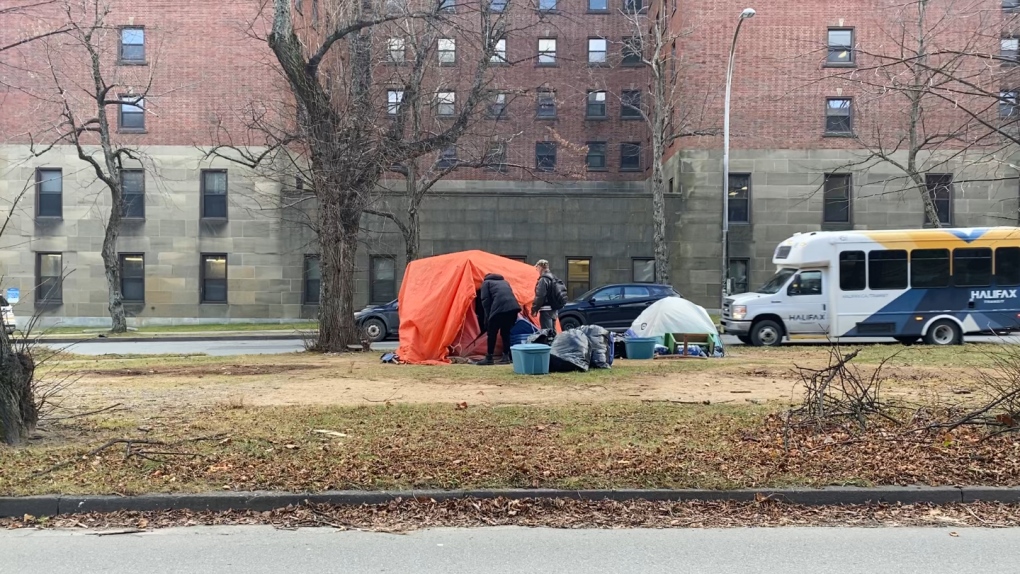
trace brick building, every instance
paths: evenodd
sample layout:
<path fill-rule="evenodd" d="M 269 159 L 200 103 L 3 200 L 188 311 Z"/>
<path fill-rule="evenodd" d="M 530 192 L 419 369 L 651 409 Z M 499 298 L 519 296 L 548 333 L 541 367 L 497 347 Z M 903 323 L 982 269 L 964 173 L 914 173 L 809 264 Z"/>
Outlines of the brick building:
<path fill-rule="evenodd" d="M 129 311 L 137 322 L 272 321 L 314 316 L 318 284 L 315 240 L 298 218 L 265 207 L 265 197 L 284 197 L 294 186 L 205 154 L 214 145 L 240 142 L 254 102 L 274 101 L 284 91 L 267 46 L 248 32 L 257 7 L 247 2 L 116 0 L 107 19 L 116 25 L 102 41 L 113 58 L 109 73 L 131 103 L 117 106 L 118 137 L 144 150 L 147 162 L 131 175 L 132 211 L 118 244 Z M 479 121 L 468 137 L 428 162 L 480 156 L 497 136 L 504 146 L 507 169 L 457 169 L 437 184 L 421 207 L 422 255 L 477 248 L 528 261 L 547 258 L 575 295 L 601 283 L 650 280 L 653 275 L 647 126 L 627 103 L 647 105 L 647 77 L 625 50 L 636 26 L 625 10 L 645 10 L 638 0 L 542 0 L 522 10 L 504 44 L 508 66 L 493 73 L 493 116 Z M 886 125 L 901 130 L 900 109 L 871 94 L 875 89 L 848 74 L 883 47 L 889 21 L 877 0 L 849 2 L 842 7 L 782 0 L 758 7 L 758 16 L 745 23 L 738 43 L 732 105 L 730 274 L 737 290 L 766 280 L 774 245 L 797 230 L 924 226 L 920 197 L 888 161 L 860 164 L 869 136 L 894 159 L 903 152 L 885 148 Z M 20 288 L 19 316 L 42 310 L 50 322 L 104 324 L 107 298 L 100 251 L 107 198 L 72 146 L 60 146 L 36 157 L 52 112 L 42 94 L 52 93 L 52 79 L 35 72 L 50 65 L 81 66 L 71 50 L 62 54 L 55 43 L 32 43 L 0 55 L 0 196 L 10 205 L 24 191 L 0 244 L 3 286 Z M 680 139 L 669 152 L 667 210 L 674 284 L 685 295 L 710 308 L 717 305 L 721 273 L 721 138 L 704 136 Z M 743 5 L 728 1 L 709 3 L 668 0 L 649 12 L 668 14 L 684 108 L 709 129 L 721 124 L 724 73 L 730 37 Z M 953 225 L 970 226 L 1016 222 L 1018 192 L 1008 147 L 982 144 L 961 154 L 960 145 L 946 144 L 923 154 L 934 182 L 940 210 Z M 384 218 L 366 215 L 364 241 L 359 253 L 358 304 L 389 301 L 399 289 L 404 247 L 396 227 Z M 439 43 L 441 64 L 427 85 L 438 92 L 437 108 L 459 106 L 463 76 L 471 71 L 470 41 Z M 969 34 L 994 54 L 1012 47 L 1000 34 L 1011 22 L 998 3 L 982 0 L 965 8 L 994 16 L 997 28 L 986 37 Z M 375 210 L 404 210 L 401 176 L 388 174 Z M 0 45 L 49 16 L 34 14 L 0 27 Z M 384 80 L 378 85 L 380 117 L 402 96 Z M 407 47 L 380 33 L 387 57 Z M 378 78 L 400 73 L 399 62 L 380 63 Z M 319 2 L 305 0 L 300 17 L 311 18 Z M 142 103 L 129 97 L 142 90 L 148 95 Z M 953 111 L 939 110 L 939 118 L 954 118 Z"/>

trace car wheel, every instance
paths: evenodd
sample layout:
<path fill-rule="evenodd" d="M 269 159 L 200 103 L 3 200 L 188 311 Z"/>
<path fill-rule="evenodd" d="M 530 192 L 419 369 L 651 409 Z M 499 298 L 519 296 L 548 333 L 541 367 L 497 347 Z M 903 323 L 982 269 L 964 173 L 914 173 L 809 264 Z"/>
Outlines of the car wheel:
<path fill-rule="evenodd" d="M 737 339 L 742 343 L 746 345 L 753 345 L 752 337 L 744 335 L 740 335 L 742 336 L 737 336 Z"/>
<path fill-rule="evenodd" d="M 752 345 L 757 346 L 767 346 L 769 347 L 778 346 L 782 343 L 783 331 L 780 325 L 774 321 L 770 320 L 762 320 L 754 325 L 750 336 Z"/>
<path fill-rule="evenodd" d="M 918 342 L 921 337 L 911 336 L 902 336 L 898 337 L 894 337 L 896 341 L 905 346 L 910 346 Z"/>
<path fill-rule="evenodd" d="M 954 322 L 948 319 L 944 319 L 935 322 L 929 328 L 925 338 L 926 344 L 942 346 L 962 344 L 962 334 L 958 325 Z"/>
<path fill-rule="evenodd" d="M 565 318 L 560 319 L 560 325 L 562 330 L 565 331 L 577 328 L 581 326 L 581 322 L 576 317 L 570 316 Z"/>
<path fill-rule="evenodd" d="M 381 320 L 374 318 L 370 318 L 364 322 L 362 329 L 367 337 L 372 342 L 379 342 L 385 339 L 387 332 L 386 326 Z"/>

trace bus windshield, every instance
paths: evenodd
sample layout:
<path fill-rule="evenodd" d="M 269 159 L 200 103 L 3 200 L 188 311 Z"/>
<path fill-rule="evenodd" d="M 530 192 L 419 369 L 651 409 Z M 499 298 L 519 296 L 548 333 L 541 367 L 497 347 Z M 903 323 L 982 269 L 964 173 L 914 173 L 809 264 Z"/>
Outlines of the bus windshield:
<path fill-rule="evenodd" d="M 757 293 L 770 294 L 774 294 L 778 292 L 796 272 L 796 269 L 788 268 L 782 268 L 768 282 L 756 291 Z"/>

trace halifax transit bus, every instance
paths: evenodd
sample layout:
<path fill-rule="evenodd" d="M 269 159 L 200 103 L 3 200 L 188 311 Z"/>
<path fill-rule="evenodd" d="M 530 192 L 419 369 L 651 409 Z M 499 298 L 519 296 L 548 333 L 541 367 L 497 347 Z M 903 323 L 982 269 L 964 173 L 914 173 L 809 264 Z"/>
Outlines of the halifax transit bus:
<path fill-rule="evenodd" d="M 934 345 L 961 344 L 966 334 L 1000 334 L 1020 329 L 1020 228 L 1012 227 L 812 232 L 796 234 L 776 247 L 773 260 L 779 271 L 757 291 L 729 296 L 722 305 L 722 329 L 747 344 L 763 346 L 780 345 L 784 339 L 801 337 L 854 338 L 893 338 L 906 345 L 922 341 Z"/>

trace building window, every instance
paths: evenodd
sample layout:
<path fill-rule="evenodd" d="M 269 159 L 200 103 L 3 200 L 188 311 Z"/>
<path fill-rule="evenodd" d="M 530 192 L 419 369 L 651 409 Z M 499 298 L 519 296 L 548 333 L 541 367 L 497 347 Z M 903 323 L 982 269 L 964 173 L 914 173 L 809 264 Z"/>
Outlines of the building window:
<path fill-rule="evenodd" d="M 119 118 L 118 123 L 120 131 L 145 131 L 144 99 L 138 97 L 128 96 L 122 96 L 119 108 Z"/>
<path fill-rule="evenodd" d="M 493 171 L 506 171 L 506 161 L 507 145 L 505 141 L 499 140 L 494 141 L 490 141 L 486 150 L 485 161 L 486 168 Z"/>
<path fill-rule="evenodd" d="M 1002 10 L 1007 13 L 1012 12 L 1016 12 L 1020 7 L 1020 0 L 1002 0 Z"/>
<path fill-rule="evenodd" d="M 438 41 L 438 53 L 439 63 L 442 65 L 454 65 L 456 62 L 456 38 L 440 38 Z"/>
<path fill-rule="evenodd" d="M 854 63 L 853 40 L 854 31 L 851 29 L 834 29 L 830 28 L 828 31 L 827 44 L 827 53 L 826 64 L 847 65 Z"/>
<path fill-rule="evenodd" d="M 832 134 L 843 135 L 852 134 L 852 124 L 851 99 L 847 98 L 827 98 L 826 103 L 826 119 L 825 130 L 826 134 Z"/>
<path fill-rule="evenodd" d="M 145 219 L 145 199 L 144 190 L 145 174 L 144 170 L 137 169 L 121 170 L 121 181 L 123 208 L 123 217 L 129 219 Z"/>
<path fill-rule="evenodd" d="M 621 143 L 621 156 L 620 171 L 639 171 L 641 168 L 641 144 L 637 142 Z"/>
<path fill-rule="evenodd" d="M 143 254 L 119 254 L 120 278 L 120 286 L 122 297 L 125 302 L 140 303 L 144 302 L 145 298 L 145 267 Z"/>
<path fill-rule="evenodd" d="M 1013 118 L 1018 115 L 1018 91 L 1000 91 L 999 96 L 999 114 L 1000 118 Z"/>
<path fill-rule="evenodd" d="M 1016 38 L 1002 38 L 1000 41 L 1000 57 L 1003 61 L 1003 63 L 1016 63 L 1018 59 L 1018 52 L 1020 52 L 1020 39 Z"/>
<path fill-rule="evenodd" d="M 608 44 L 606 38 L 588 38 L 588 62 L 591 64 L 605 64 L 607 61 Z"/>
<path fill-rule="evenodd" d="M 668 182 L 668 193 L 671 194 L 674 192 L 674 178 L 670 178 Z"/>
<path fill-rule="evenodd" d="M 406 52 L 406 46 L 404 38 L 389 38 L 387 45 L 387 52 L 388 58 L 391 63 L 401 63 L 405 62 Z"/>
<path fill-rule="evenodd" d="M 642 11 L 644 8 L 642 0 L 624 0 L 623 3 L 625 12 L 630 13 L 636 13 Z"/>
<path fill-rule="evenodd" d="M 201 295 L 200 299 L 202 303 L 227 303 L 227 254 L 201 254 Z"/>
<path fill-rule="evenodd" d="M 525 256 L 507 255 L 501 255 L 501 257 L 522 263 L 527 263 L 527 257 Z"/>
<path fill-rule="evenodd" d="M 538 40 L 538 65 L 555 65 L 557 60 L 556 45 L 556 39 L 552 38 L 542 38 Z"/>
<path fill-rule="evenodd" d="M 606 163 L 607 143 L 603 142 L 588 142 L 587 147 L 586 166 L 589 171 L 596 171 L 605 170 L 607 166 Z"/>
<path fill-rule="evenodd" d="M 440 12 L 444 12 L 448 13 L 455 12 L 455 4 L 456 6 L 455 0 L 440 0 L 439 8 Z"/>
<path fill-rule="evenodd" d="M 493 53 L 490 58 L 490 62 L 504 64 L 508 63 L 507 54 L 506 38 L 497 40 L 493 49 Z"/>
<path fill-rule="evenodd" d="M 388 303 L 396 298 L 395 264 L 395 259 L 391 256 L 371 256 L 370 267 L 370 303 Z"/>
<path fill-rule="evenodd" d="M 621 96 L 621 117 L 626 119 L 641 118 L 641 90 L 623 90 Z"/>
<path fill-rule="evenodd" d="M 926 174 L 925 178 L 928 196 L 933 201 L 940 224 L 945 225 L 952 225 L 953 174 Z M 931 224 L 927 211 L 925 209 L 925 224 Z"/>
<path fill-rule="evenodd" d="M 387 114 L 392 117 L 397 115 L 400 109 L 404 94 L 403 90 L 387 90 Z"/>
<path fill-rule="evenodd" d="M 823 213 L 823 223 L 850 223 L 851 187 L 851 176 L 847 174 L 825 174 L 823 197 L 824 202 Z"/>
<path fill-rule="evenodd" d="M 455 115 L 455 92 L 451 91 L 438 91 L 436 97 L 437 115 L 446 117 Z"/>
<path fill-rule="evenodd" d="M 442 149 L 435 167 L 442 169 L 448 169 L 456 166 L 458 162 L 457 148 L 456 145 L 451 145 Z"/>
<path fill-rule="evenodd" d="M 62 253 L 36 253 L 36 302 L 43 304 L 58 304 L 62 302 Z"/>
<path fill-rule="evenodd" d="M 648 258 L 636 258 L 632 260 L 632 281 L 636 283 L 655 283 L 655 260 Z"/>
<path fill-rule="evenodd" d="M 553 171 L 556 166 L 556 144 L 553 142 L 537 142 L 535 147 L 536 167 L 537 171 Z"/>
<path fill-rule="evenodd" d="M 492 94 L 488 109 L 488 116 L 493 119 L 504 119 L 506 115 L 506 107 L 507 93 L 498 92 L 493 94 Z"/>
<path fill-rule="evenodd" d="M 588 0 L 588 11 L 597 12 L 608 12 L 608 0 Z"/>
<path fill-rule="evenodd" d="M 589 91 L 587 95 L 586 118 L 605 118 L 607 114 L 606 99 L 606 91 Z"/>
<path fill-rule="evenodd" d="M 495 13 L 501 13 L 505 11 L 507 6 L 508 0 L 490 0 L 489 5 L 489 11 Z"/>
<path fill-rule="evenodd" d="M 568 299 L 575 300 L 585 293 L 590 289 L 591 273 L 590 258 L 567 258 L 567 280 L 566 285 L 568 292 Z"/>
<path fill-rule="evenodd" d="M 749 287 L 749 259 L 730 259 L 728 265 L 728 279 L 730 280 L 729 291 L 730 294 L 737 294 L 747 292 Z"/>
<path fill-rule="evenodd" d="M 557 115 L 555 93 L 551 90 L 539 90 L 537 93 L 537 117 L 542 118 L 555 118 Z"/>
<path fill-rule="evenodd" d="M 636 36 L 623 38 L 622 51 L 622 64 L 626 66 L 631 66 L 640 65 L 642 62 L 641 38 Z"/>
<path fill-rule="evenodd" d="M 539 0 L 539 10 L 549 12 L 557 10 L 557 0 Z"/>
<path fill-rule="evenodd" d="M 728 218 L 731 223 L 749 223 L 750 205 L 750 174 L 729 174 L 729 180 L 728 203 Z"/>
<path fill-rule="evenodd" d="M 202 170 L 201 188 L 202 204 L 201 218 L 206 219 L 226 219 L 228 215 L 227 202 L 227 170 Z"/>
<path fill-rule="evenodd" d="M 120 29 L 120 38 L 119 59 L 122 64 L 136 64 L 145 63 L 146 55 L 145 56 L 144 28 L 138 27 L 126 27 Z"/>
<path fill-rule="evenodd" d="M 41 168 L 36 170 L 37 217 L 44 218 L 62 218 L 62 171 L 58 169 Z"/>
<path fill-rule="evenodd" d="M 304 304 L 313 305 L 318 305 L 320 301 L 321 278 L 320 259 L 319 255 L 306 255 L 304 259 L 304 268 L 303 272 L 304 284 Z"/>

